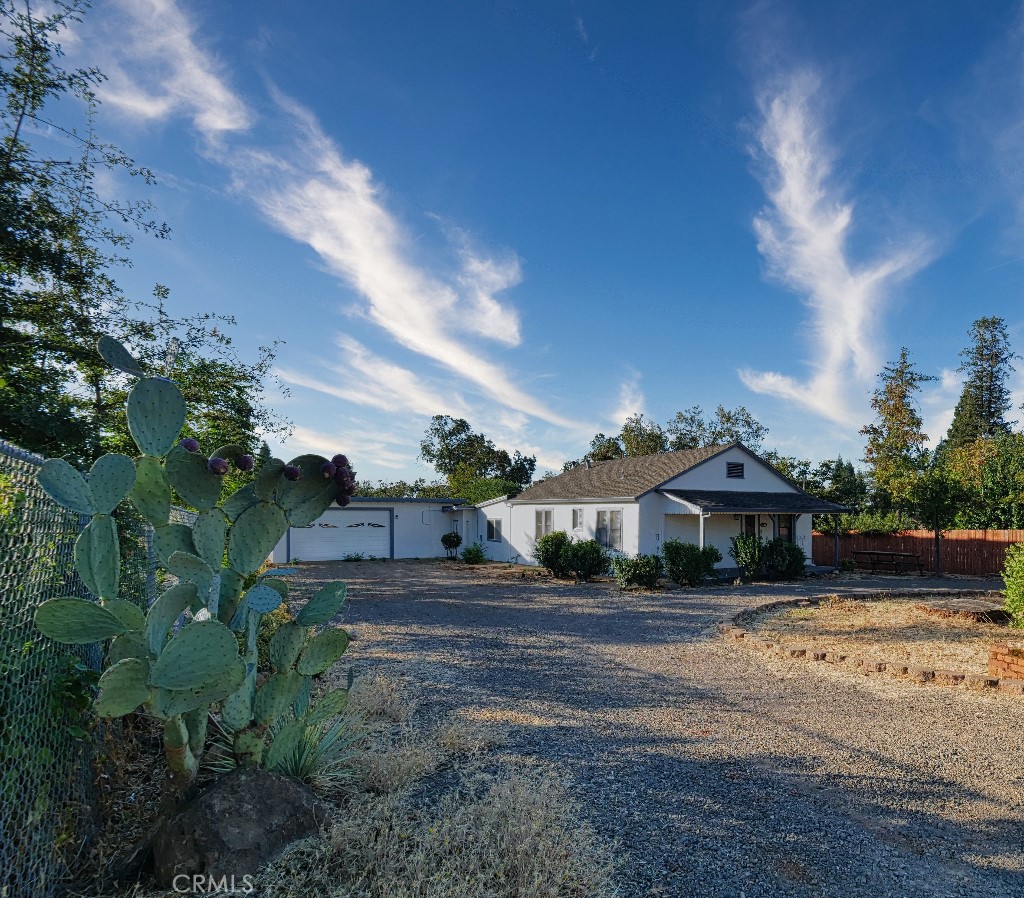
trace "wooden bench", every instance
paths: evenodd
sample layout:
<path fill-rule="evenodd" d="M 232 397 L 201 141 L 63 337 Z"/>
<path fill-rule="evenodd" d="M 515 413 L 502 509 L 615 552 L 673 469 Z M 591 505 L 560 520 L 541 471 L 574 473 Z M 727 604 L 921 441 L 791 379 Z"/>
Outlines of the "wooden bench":
<path fill-rule="evenodd" d="M 869 569 L 871 573 L 890 572 L 897 574 L 909 572 L 915 569 L 922 577 L 925 572 L 925 566 L 918 553 L 874 550 L 854 550 L 851 554 L 858 565 L 863 569 Z"/>

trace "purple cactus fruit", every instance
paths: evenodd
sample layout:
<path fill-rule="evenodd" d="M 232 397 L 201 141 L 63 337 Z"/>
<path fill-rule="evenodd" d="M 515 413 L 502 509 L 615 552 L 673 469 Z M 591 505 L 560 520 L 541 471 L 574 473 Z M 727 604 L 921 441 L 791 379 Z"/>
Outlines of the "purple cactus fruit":
<path fill-rule="evenodd" d="M 227 460 L 217 457 L 213 457 L 209 459 L 207 464 L 208 470 L 217 475 L 222 476 L 227 474 L 230 466 Z"/>
<path fill-rule="evenodd" d="M 343 508 L 350 504 L 350 498 L 347 494 L 343 494 L 338 496 L 336 500 L 337 505 Z"/>
<path fill-rule="evenodd" d="M 336 467 L 340 468 L 349 467 L 349 462 L 347 458 L 344 454 L 337 454 L 330 460 Z"/>
<path fill-rule="evenodd" d="M 337 466 L 332 462 L 325 462 L 321 467 L 321 471 L 325 479 L 330 479 L 334 477 L 337 471 Z"/>
<path fill-rule="evenodd" d="M 252 456 L 247 454 L 239 456 L 235 460 L 235 465 L 238 470 L 244 472 L 249 472 L 253 470 L 254 466 L 254 460 Z"/>
<path fill-rule="evenodd" d="M 286 465 L 283 470 L 283 476 L 290 481 L 297 481 L 301 475 L 301 471 L 297 466 L 291 465 Z"/>
<path fill-rule="evenodd" d="M 200 445 L 196 439 L 190 438 L 185 438 L 180 441 L 179 445 L 187 451 L 191 453 L 195 453 L 199 451 Z"/>

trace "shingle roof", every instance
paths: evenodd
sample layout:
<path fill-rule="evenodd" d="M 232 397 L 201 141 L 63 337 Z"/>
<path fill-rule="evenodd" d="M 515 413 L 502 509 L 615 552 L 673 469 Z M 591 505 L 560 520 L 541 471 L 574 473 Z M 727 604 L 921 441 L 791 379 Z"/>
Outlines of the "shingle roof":
<path fill-rule="evenodd" d="M 707 511 L 718 513 L 808 513 L 837 514 L 849 511 L 847 507 L 814 497 L 804 492 L 768 492 L 720 491 L 677 489 L 667 489 L 659 491 L 667 495 L 682 499 Z"/>
<path fill-rule="evenodd" d="M 535 484 L 514 498 L 513 502 L 539 502 L 559 500 L 616 498 L 636 498 L 738 443 L 713 446 L 597 462 L 589 469 L 584 463 L 559 475 Z"/>

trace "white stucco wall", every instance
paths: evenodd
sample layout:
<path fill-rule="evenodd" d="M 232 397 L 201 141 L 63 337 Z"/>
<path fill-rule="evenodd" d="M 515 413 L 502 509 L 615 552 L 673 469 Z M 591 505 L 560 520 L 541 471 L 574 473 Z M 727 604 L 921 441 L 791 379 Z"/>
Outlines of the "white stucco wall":
<path fill-rule="evenodd" d="M 535 536 L 536 510 L 552 510 L 552 531 L 563 530 L 576 539 L 583 540 L 595 538 L 598 511 L 618 510 L 622 512 L 622 551 L 627 554 L 636 554 L 639 550 L 639 505 L 632 500 L 588 501 L 575 500 L 571 502 L 555 502 L 520 504 L 508 503 L 506 513 L 507 519 L 504 523 L 503 546 L 522 563 L 535 564 L 532 549 Z M 572 528 L 573 508 L 583 508 L 583 527 L 577 530 Z M 486 516 L 496 514 L 495 507 L 481 509 L 482 527 L 486 528 Z M 498 560 L 509 560 L 492 554 Z"/>
<path fill-rule="evenodd" d="M 774 471 L 743 450 L 734 447 L 686 472 L 663 485 L 664 489 L 685 489 L 751 491 L 794 492 L 798 491 Z M 744 464 L 744 478 L 727 478 L 726 473 L 728 462 L 739 462 Z"/>

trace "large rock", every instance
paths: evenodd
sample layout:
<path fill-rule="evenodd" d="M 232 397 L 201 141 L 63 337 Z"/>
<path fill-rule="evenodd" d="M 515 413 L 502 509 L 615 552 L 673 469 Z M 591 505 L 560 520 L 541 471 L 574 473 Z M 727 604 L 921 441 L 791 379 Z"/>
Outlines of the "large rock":
<path fill-rule="evenodd" d="M 163 887 L 172 887 L 176 876 L 233 877 L 240 889 L 244 877 L 254 875 L 260 866 L 270 861 L 292 842 L 316 833 L 325 816 L 310 789 L 296 780 L 259 769 L 240 768 L 225 776 L 204 791 L 162 827 L 153 843 L 154 872 L 157 882 Z"/>

